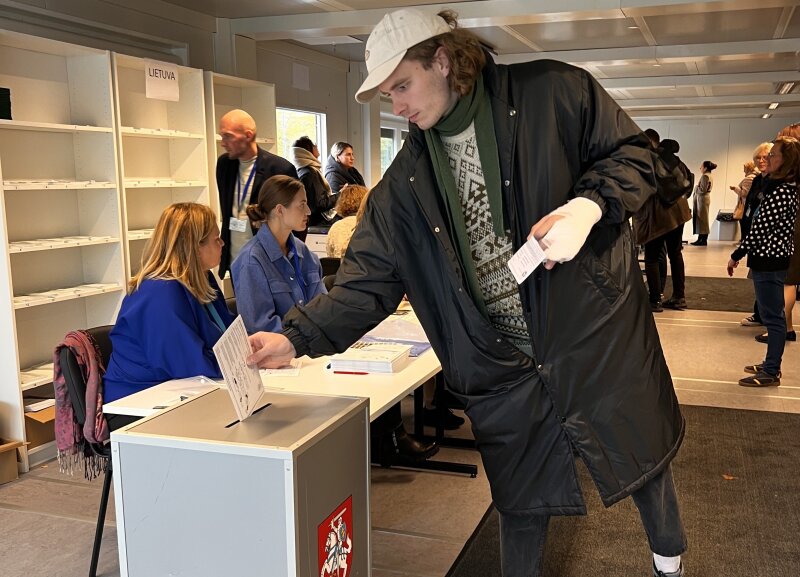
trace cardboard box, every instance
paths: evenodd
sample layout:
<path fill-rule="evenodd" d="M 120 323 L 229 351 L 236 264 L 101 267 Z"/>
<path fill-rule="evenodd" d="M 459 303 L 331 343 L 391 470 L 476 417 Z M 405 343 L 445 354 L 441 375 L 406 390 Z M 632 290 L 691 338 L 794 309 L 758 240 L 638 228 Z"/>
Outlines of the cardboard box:
<path fill-rule="evenodd" d="M 37 412 L 33 412 L 25 413 L 25 418 L 26 438 L 29 450 L 36 447 L 55 440 L 54 419 L 55 421 L 55 407 L 53 406 Z"/>
<path fill-rule="evenodd" d="M 20 441 L 13 441 L 7 442 L 0 439 L 0 485 L 14 480 L 18 478 L 17 449 L 24 444 Z"/>

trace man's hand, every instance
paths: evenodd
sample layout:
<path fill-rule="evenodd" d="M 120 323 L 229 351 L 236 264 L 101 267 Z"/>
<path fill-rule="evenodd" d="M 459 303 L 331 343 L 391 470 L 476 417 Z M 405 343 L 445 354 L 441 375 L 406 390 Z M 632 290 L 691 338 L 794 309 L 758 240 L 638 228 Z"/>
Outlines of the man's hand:
<path fill-rule="evenodd" d="M 271 368 L 278 368 L 287 366 L 296 355 L 295 349 L 291 342 L 282 333 L 258 332 L 248 337 L 252 352 L 246 361 L 248 365 L 266 369 Z"/>
<path fill-rule="evenodd" d="M 738 267 L 739 263 L 739 261 L 734 260 L 731 258 L 728 262 L 727 266 L 727 270 L 729 277 L 733 277 L 734 269 Z"/>
<path fill-rule="evenodd" d="M 585 242 L 591 229 L 602 217 L 602 212 L 598 204 L 586 198 L 579 197 L 571 200 L 565 205 L 560 207 L 544 217 L 533 226 L 528 239 L 535 237 L 546 254 L 545 268 L 549 270 L 553 268 L 556 263 L 562 263 L 570 260 L 575 257 Z"/>

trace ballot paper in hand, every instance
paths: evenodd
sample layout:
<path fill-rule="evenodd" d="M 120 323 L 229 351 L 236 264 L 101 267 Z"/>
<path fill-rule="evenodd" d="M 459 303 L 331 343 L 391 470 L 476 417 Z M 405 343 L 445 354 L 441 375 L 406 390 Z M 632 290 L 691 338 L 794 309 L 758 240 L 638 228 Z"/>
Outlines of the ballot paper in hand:
<path fill-rule="evenodd" d="M 213 348 L 238 417 L 241 422 L 253 414 L 263 393 L 263 388 L 258 368 L 246 365 L 246 358 L 251 354 L 251 350 L 246 330 L 242 319 L 239 315 L 221 337 Z"/>
<path fill-rule="evenodd" d="M 545 260 L 546 256 L 538 241 L 533 236 L 508 260 L 508 265 L 518 284 L 520 284 Z"/>

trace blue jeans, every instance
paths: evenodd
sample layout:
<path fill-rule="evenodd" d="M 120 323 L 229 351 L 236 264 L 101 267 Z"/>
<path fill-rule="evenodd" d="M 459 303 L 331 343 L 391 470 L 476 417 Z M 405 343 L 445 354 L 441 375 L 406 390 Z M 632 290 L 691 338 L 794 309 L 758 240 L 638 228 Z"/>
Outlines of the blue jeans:
<path fill-rule="evenodd" d="M 784 308 L 784 291 L 783 287 L 787 270 L 771 271 L 760 271 L 752 270 L 757 305 L 762 323 L 766 328 L 768 337 L 767 350 L 763 365 L 763 370 L 773 376 L 778 375 L 780 371 L 782 357 L 785 347 L 786 331 L 787 331 Z"/>
<path fill-rule="evenodd" d="M 681 519 L 677 496 L 670 466 L 667 466 L 663 471 L 631 495 L 640 513 L 641 520 L 648 538 L 651 551 L 665 557 L 678 556 L 687 550 L 687 542 Z M 543 561 L 543 553 L 549 521 L 549 515 L 511 514 L 499 513 L 500 525 L 501 557 L 502 577 L 540 577 Z"/>

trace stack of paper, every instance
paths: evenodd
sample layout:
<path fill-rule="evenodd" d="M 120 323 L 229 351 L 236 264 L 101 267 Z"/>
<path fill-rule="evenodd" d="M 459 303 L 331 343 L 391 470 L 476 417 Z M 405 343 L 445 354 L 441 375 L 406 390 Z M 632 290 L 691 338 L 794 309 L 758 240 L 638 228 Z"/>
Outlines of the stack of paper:
<path fill-rule="evenodd" d="M 379 342 L 370 342 L 358 341 L 343 353 L 331 357 L 331 368 L 334 373 L 391 373 L 398 372 L 404 368 L 408 362 L 411 346 L 402 344 Z"/>

